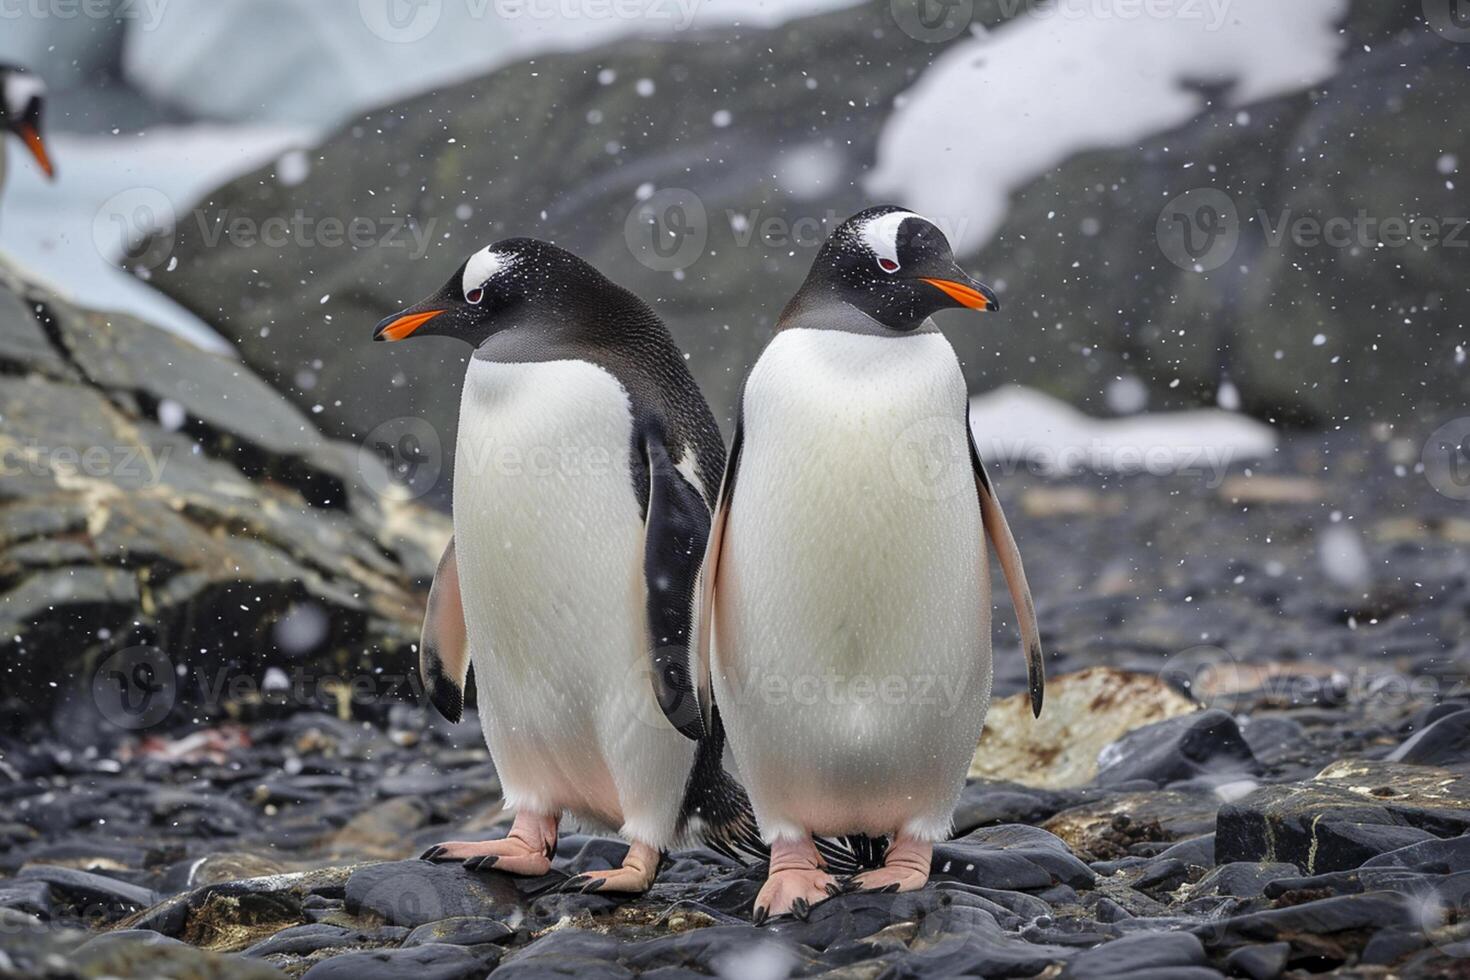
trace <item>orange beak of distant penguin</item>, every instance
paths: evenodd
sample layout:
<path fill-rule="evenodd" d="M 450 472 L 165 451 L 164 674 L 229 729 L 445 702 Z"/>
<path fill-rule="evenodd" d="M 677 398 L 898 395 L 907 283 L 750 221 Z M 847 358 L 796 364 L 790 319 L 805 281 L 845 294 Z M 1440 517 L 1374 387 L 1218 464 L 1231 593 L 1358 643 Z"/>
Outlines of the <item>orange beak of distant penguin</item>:
<path fill-rule="evenodd" d="M 16 128 L 17 134 L 26 145 L 47 177 L 54 179 L 55 175 L 55 169 L 51 161 L 44 141 L 38 129 L 30 123 L 24 123 Z"/>
<path fill-rule="evenodd" d="M 982 311 L 999 311 L 999 304 L 994 294 L 986 288 L 978 289 L 967 284 L 951 280 L 931 278 L 923 278 L 920 280 L 940 290 L 957 303 L 964 307 Z"/>
<path fill-rule="evenodd" d="M 375 341 L 398 341 L 408 337 L 425 324 L 444 313 L 444 309 L 400 315 L 391 317 L 379 324 L 374 336 Z"/>

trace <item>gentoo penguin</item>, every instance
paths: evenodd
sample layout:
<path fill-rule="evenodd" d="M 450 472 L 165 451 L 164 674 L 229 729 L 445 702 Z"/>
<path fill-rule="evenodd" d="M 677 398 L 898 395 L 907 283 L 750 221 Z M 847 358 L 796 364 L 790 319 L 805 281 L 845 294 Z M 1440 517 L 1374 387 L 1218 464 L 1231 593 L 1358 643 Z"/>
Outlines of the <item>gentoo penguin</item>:
<path fill-rule="evenodd" d="M 960 270 L 939 227 L 910 211 L 888 206 L 865 210 L 843 223 L 823 245 L 802 288 L 780 315 L 775 334 L 746 379 L 701 581 L 696 676 L 702 708 L 714 698 L 723 716 L 736 773 L 748 791 L 763 840 L 771 845 L 770 872 L 755 902 L 755 919 L 790 912 L 803 917 L 812 905 L 841 890 L 913 890 L 926 884 L 933 842 L 945 838 L 981 732 L 991 693 L 990 586 L 985 537 L 995 546 L 1018 613 L 1034 712 L 1040 713 L 1045 679 L 1039 637 L 1021 559 L 968 427 L 968 393 L 956 354 L 928 317 L 947 308 L 998 309 L 995 293 Z M 884 865 L 839 886 L 813 843 L 812 834 L 888 836 Z"/>
<path fill-rule="evenodd" d="M 651 885 L 663 851 L 689 837 L 729 841 L 744 834 L 758 847 L 744 794 L 720 766 L 723 737 L 705 730 L 689 678 L 695 583 L 725 452 L 716 423 L 665 326 L 648 306 L 569 252 L 542 241 L 515 237 L 473 253 L 439 292 L 378 324 L 375 340 L 395 341 L 432 335 L 454 337 L 474 347 L 462 390 L 453 484 L 453 536 L 432 585 L 421 645 L 421 668 L 429 697 L 447 719 L 460 720 L 468 668 L 473 665 L 481 725 L 515 822 L 504 840 L 442 843 L 423 856 L 524 875 L 548 873 L 563 812 L 620 832 L 631 844 L 622 868 L 577 876 L 565 888 L 639 893 Z"/>
<path fill-rule="evenodd" d="M 55 170 L 42 134 L 42 126 L 46 89 L 39 77 L 18 67 L 0 64 L 0 127 L 14 135 L 25 145 L 48 178 L 54 178 Z M 0 190 L 4 185 L 7 167 L 5 147 L 0 146 Z"/>

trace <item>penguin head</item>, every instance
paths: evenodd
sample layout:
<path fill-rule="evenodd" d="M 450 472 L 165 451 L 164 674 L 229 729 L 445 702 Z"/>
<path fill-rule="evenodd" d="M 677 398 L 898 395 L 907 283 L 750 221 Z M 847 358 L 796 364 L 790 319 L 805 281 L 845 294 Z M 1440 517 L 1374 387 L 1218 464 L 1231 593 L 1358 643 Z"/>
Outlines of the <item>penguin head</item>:
<path fill-rule="evenodd" d="M 0 126 L 12 133 L 25 144 L 41 168 L 49 178 L 54 178 L 55 171 L 42 135 L 42 119 L 47 89 L 38 76 L 15 66 L 0 65 Z"/>
<path fill-rule="evenodd" d="M 802 301 L 816 294 L 846 302 L 891 330 L 906 331 L 918 327 L 932 314 L 946 309 L 965 308 L 980 311 L 1000 310 L 994 290 L 970 277 L 956 262 L 948 239 L 934 223 L 911 211 L 893 206 L 880 206 L 864 210 L 846 220 L 825 242 L 797 299 Z"/>
<path fill-rule="evenodd" d="M 468 258 L 442 288 L 419 303 L 381 321 L 375 329 L 374 341 L 395 341 L 424 336 L 448 336 L 477 346 L 504 327 L 566 316 L 586 294 L 604 282 L 598 273 L 571 253 L 549 243 L 529 238 L 510 238 L 485 247 Z"/>

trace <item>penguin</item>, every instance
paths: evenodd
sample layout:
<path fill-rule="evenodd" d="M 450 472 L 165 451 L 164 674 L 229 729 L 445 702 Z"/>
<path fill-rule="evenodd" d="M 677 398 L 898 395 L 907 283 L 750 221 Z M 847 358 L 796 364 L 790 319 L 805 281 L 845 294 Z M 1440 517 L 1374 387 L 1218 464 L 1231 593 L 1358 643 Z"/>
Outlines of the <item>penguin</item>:
<path fill-rule="evenodd" d="M 968 421 L 968 392 L 956 353 L 929 318 L 945 309 L 999 310 L 996 294 L 958 268 L 945 235 L 932 221 L 897 206 L 864 209 L 840 225 L 823 244 L 803 285 L 781 314 L 773 337 L 746 378 L 700 581 L 694 680 L 702 713 L 719 704 L 736 774 L 748 792 L 763 841 L 770 845 L 769 874 L 754 903 L 754 919 L 791 912 L 803 918 L 814 904 L 842 891 L 910 891 L 928 880 L 933 842 L 947 838 L 988 708 L 992 681 L 989 565 L 985 538 L 995 547 L 1018 615 L 1033 711 L 1040 716 L 1045 670 L 1034 608 L 1017 546 L 975 445 Z M 855 834 L 888 838 L 881 866 L 839 883 L 812 836 Z"/>
<path fill-rule="evenodd" d="M 48 179 L 54 179 L 56 172 L 42 133 L 42 119 L 45 107 L 46 87 L 38 76 L 17 66 L 0 64 L 0 128 L 12 134 L 24 144 Z M 7 169 L 5 146 L 0 146 L 0 190 L 3 190 Z"/>
<path fill-rule="evenodd" d="M 705 725 L 690 683 L 694 590 L 725 455 L 717 424 L 665 325 L 647 305 L 566 250 L 539 240 L 512 237 L 470 255 L 438 293 L 380 322 L 373 339 L 388 342 L 431 336 L 453 337 L 472 346 L 461 397 L 452 497 L 453 535 L 432 582 L 420 648 L 420 665 L 428 698 L 449 721 L 460 720 L 471 665 L 483 732 L 514 821 L 507 838 L 483 842 L 449 841 L 430 848 L 422 857 L 536 877 L 549 872 L 562 814 L 618 832 L 631 844 L 620 868 L 578 875 L 561 886 L 572 890 L 639 893 L 651 886 L 663 853 L 676 844 L 699 837 L 729 855 L 760 850 L 746 796 L 721 765 L 723 733 Z"/>

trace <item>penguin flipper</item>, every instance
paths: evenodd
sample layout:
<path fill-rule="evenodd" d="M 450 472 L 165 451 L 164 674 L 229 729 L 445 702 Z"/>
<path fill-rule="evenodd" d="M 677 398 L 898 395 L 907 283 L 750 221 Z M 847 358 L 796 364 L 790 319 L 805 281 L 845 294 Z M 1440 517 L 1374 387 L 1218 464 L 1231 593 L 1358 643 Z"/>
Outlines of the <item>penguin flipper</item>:
<path fill-rule="evenodd" d="M 452 723 L 462 719 L 465 685 L 469 666 L 467 634 L 454 541 L 452 537 L 440 560 L 430 591 L 420 644 L 420 671 L 427 695 L 440 714 Z"/>
<path fill-rule="evenodd" d="M 705 500 L 677 469 L 660 434 L 649 431 L 643 439 L 650 484 L 646 519 L 644 564 L 652 673 L 655 694 L 662 712 L 680 733 L 696 741 L 704 735 L 705 729 L 694 688 L 692 664 L 694 604 L 699 571 L 710 530 L 710 514 Z"/>
<path fill-rule="evenodd" d="M 1043 705 L 1045 682 L 1045 667 L 1034 604 L 1018 547 L 975 444 L 973 431 L 970 427 L 967 412 L 966 423 L 970 451 L 980 503 L 983 523 L 986 534 L 997 553 L 1016 613 L 1027 664 L 1028 686 L 1033 715 L 1039 717 Z"/>
<path fill-rule="evenodd" d="M 696 598 L 698 603 L 693 668 L 701 717 L 707 731 L 712 729 L 713 697 L 711 672 L 716 581 L 743 443 L 743 413 L 738 416 L 715 511 L 712 518 L 709 540 L 700 573 Z"/>

